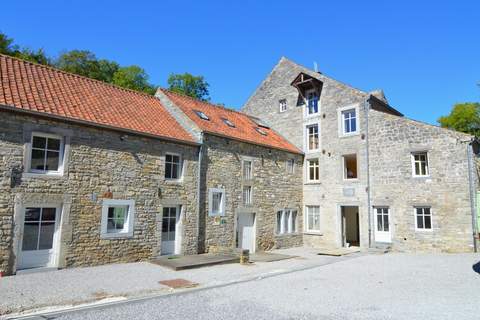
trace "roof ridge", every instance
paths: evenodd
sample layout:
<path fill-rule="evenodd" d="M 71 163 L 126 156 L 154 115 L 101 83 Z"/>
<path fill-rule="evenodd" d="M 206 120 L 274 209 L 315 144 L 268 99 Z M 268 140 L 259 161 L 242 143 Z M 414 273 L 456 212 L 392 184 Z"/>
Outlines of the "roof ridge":
<path fill-rule="evenodd" d="M 20 62 L 29 64 L 46 69 L 56 72 L 75 77 L 89 81 L 99 83 L 103 85 L 109 86 L 119 90 L 121 90 L 144 96 L 150 97 L 151 98 L 155 98 L 152 95 L 139 91 L 118 86 L 114 84 L 95 79 L 65 71 L 55 67 L 49 65 L 45 65 L 20 58 L 0 53 L 0 57 L 1 56 L 14 60 L 20 61 Z"/>

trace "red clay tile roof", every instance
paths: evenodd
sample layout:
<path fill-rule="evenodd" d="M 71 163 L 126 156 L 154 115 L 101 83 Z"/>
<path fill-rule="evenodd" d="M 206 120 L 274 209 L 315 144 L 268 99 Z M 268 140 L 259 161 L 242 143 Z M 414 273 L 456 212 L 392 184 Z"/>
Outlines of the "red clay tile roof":
<path fill-rule="evenodd" d="M 114 129 L 126 130 L 157 137 L 190 143 L 194 142 L 193 138 L 183 129 L 163 106 L 157 98 L 146 94 L 118 87 L 99 81 L 68 73 L 59 70 L 3 55 L 0 55 L 0 105 L 6 106 L 27 111 L 34 111 L 57 117 L 110 127 Z"/>
<path fill-rule="evenodd" d="M 259 127 L 257 123 L 249 116 L 240 112 L 197 100 L 185 95 L 176 93 L 165 89 L 160 89 L 164 94 L 192 120 L 203 131 L 209 133 L 223 136 L 246 142 L 283 150 L 295 153 L 302 153 L 299 149 L 285 139 L 273 130 L 269 128 Z M 203 120 L 197 115 L 195 111 L 201 111 L 209 117 L 209 120 Z M 227 125 L 223 119 L 228 119 L 236 126 L 233 128 Z M 260 134 L 255 128 L 265 131 L 266 135 Z"/>

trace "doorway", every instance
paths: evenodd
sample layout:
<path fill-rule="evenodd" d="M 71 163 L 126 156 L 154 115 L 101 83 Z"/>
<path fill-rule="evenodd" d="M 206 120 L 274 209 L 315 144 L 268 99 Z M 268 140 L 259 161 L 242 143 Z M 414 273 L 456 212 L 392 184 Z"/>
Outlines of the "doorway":
<path fill-rule="evenodd" d="M 391 241 L 390 215 L 390 211 L 388 207 L 374 207 L 375 217 L 375 241 L 377 242 L 390 243 Z"/>
<path fill-rule="evenodd" d="M 341 206 L 342 236 L 342 246 L 345 247 L 355 246 L 359 247 L 360 245 L 359 217 L 359 211 L 358 206 Z"/>
<path fill-rule="evenodd" d="M 243 249 L 248 249 L 251 254 L 255 252 L 256 237 L 255 230 L 255 213 L 239 213 L 237 216 L 237 247 Z"/>
<path fill-rule="evenodd" d="M 181 254 L 181 206 L 173 206 L 171 207 L 163 207 L 162 224 L 162 231 L 161 254 L 166 255 Z"/>

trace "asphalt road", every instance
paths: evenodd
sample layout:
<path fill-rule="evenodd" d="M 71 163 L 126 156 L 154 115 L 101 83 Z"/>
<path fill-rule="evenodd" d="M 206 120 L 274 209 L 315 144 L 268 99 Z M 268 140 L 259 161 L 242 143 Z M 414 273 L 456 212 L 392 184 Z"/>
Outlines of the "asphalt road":
<path fill-rule="evenodd" d="M 128 302 L 109 307 L 53 315 L 49 315 L 46 319 L 166 319 L 170 320 L 183 319 L 373 319 L 480 319 L 480 255 L 469 254 L 461 255 L 423 255 L 387 254 L 385 255 L 369 255 L 318 267 L 313 269 L 295 272 L 212 289 L 196 291 L 135 302 Z"/>

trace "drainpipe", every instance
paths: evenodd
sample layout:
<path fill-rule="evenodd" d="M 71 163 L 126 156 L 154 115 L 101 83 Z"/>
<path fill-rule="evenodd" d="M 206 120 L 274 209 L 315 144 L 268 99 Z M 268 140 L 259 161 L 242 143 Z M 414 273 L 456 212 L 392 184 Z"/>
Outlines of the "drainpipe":
<path fill-rule="evenodd" d="M 197 181 L 197 202 L 196 215 L 197 213 L 196 221 L 197 225 L 196 226 L 197 251 L 197 254 L 201 253 L 200 250 L 200 226 L 201 218 L 200 216 L 202 212 L 201 211 L 201 187 L 202 167 L 203 149 L 204 145 L 203 140 L 203 132 L 201 132 L 200 135 L 200 142 L 201 142 L 198 153 L 198 158 Z"/>
<path fill-rule="evenodd" d="M 372 241 L 371 212 L 371 195 L 370 174 L 369 151 L 369 112 L 370 106 L 369 101 L 369 97 L 364 100 L 364 106 L 366 123 L 365 127 L 366 135 L 366 155 L 367 177 L 367 202 L 368 224 L 368 246 L 370 249 L 372 245 Z"/>
<path fill-rule="evenodd" d="M 475 199 L 476 197 L 475 190 L 476 190 L 475 186 L 475 182 L 473 176 L 473 169 L 474 167 L 473 162 L 473 158 L 472 147 L 473 139 L 467 144 L 468 170 L 469 188 L 470 198 L 470 202 L 472 217 L 472 222 L 473 242 L 474 252 L 478 252 L 478 248 L 477 239 L 478 235 L 477 224 L 477 216 Z"/>

